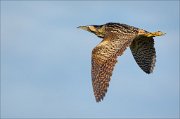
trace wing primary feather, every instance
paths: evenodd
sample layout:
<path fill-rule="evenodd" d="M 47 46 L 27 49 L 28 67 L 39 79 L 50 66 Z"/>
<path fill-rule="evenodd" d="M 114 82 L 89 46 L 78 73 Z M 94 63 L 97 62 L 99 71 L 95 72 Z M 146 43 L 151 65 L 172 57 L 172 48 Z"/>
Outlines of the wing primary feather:
<path fill-rule="evenodd" d="M 156 58 L 156 52 L 154 46 L 154 39 L 151 37 L 142 37 L 135 39 L 130 46 L 131 51 L 136 62 L 141 69 L 148 74 L 152 73 L 155 66 Z"/>

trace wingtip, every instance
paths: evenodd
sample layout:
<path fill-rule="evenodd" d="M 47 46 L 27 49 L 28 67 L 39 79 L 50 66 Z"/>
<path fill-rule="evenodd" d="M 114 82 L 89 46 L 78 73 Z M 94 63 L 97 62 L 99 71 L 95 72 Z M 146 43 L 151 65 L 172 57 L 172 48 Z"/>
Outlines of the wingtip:
<path fill-rule="evenodd" d="M 99 103 L 104 99 L 102 98 L 96 98 L 96 102 Z"/>
<path fill-rule="evenodd" d="M 100 97 L 95 97 L 97 103 L 101 102 L 101 100 L 102 102 L 105 96 L 105 94 Z"/>
<path fill-rule="evenodd" d="M 153 69 L 149 70 L 147 70 L 141 69 L 147 74 L 152 74 L 153 73 Z"/>

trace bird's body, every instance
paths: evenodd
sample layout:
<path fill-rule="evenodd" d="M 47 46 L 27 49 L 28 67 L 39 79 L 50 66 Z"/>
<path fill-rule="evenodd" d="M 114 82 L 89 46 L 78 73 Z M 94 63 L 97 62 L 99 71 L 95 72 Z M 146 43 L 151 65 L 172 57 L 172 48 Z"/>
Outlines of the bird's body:
<path fill-rule="evenodd" d="M 77 28 L 79 28 L 83 29 L 93 33 L 99 37 L 104 39 L 93 49 L 92 54 L 92 67 L 91 72 L 93 89 L 95 97 L 97 102 L 101 101 L 104 97 L 107 91 L 107 89 L 109 85 L 110 78 L 111 78 L 114 67 L 117 61 L 117 57 L 122 55 L 126 48 L 129 46 L 134 57 L 134 58 L 141 69 L 148 74 L 152 72 L 155 65 L 156 57 L 156 55 L 154 45 L 154 41 L 153 37 L 162 35 L 165 34 L 159 31 L 157 32 L 148 32 L 142 29 L 141 29 L 131 26 L 125 24 L 113 23 L 106 23 L 108 24 L 100 25 L 81 26 Z"/>

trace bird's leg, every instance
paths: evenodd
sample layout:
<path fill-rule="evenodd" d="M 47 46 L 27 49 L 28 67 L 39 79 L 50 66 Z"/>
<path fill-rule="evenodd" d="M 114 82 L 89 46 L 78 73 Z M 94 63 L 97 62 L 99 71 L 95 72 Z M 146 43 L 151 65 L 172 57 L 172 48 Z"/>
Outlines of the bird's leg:
<path fill-rule="evenodd" d="M 153 37 L 165 35 L 166 34 L 160 31 L 154 32 L 149 32 L 142 29 L 139 29 L 138 34 L 138 35 L 148 37 Z"/>
<path fill-rule="evenodd" d="M 166 34 L 160 31 L 156 31 L 158 32 L 149 32 L 144 34 L 144 36 L 149 37 L 153 37 L 165 35 Z"/>

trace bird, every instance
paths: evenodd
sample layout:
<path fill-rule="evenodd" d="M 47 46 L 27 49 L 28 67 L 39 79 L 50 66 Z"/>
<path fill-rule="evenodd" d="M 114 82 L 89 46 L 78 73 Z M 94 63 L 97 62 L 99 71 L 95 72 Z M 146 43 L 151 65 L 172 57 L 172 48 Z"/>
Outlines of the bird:
<path fill-rule="evenodd" d="M 167 33 L 164 33 L 160 31 L 153 32 L 149 32 L 143 29 L 132 26 L 126 24 L 110 22 L 102 25 L 89 25 L 76 27 L 85 30 L 94 34 L 98 37 L 104 39 L 92 50 L 91 65 L 91 74 L 93 90 L 96 102 L 99 102 L 103 100 L 107 92 L 111 78 L 115 65 L 117 62 L 117 57 L 122 55 L 128 46 L 129 47 L 135 60 L 138 65 L 144 72 L 148 74 L 152 73 L 155 66 L 156 58 L 156 53 L 154 45 L 154 41 L 153 37 L 165 35 Z"/>

